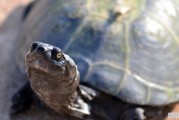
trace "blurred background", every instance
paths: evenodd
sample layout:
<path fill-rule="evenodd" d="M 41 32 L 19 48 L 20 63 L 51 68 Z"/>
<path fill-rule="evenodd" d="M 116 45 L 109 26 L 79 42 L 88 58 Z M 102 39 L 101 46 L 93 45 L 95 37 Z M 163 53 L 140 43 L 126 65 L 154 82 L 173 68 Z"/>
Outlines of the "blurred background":
<path fill-rule="evenodd" d="M 1 0 L 0 3 L 0 120 L 60 120 L 58 119 L 63 120 L 69 119 L 67 120 L 71 119 L 64 116 L 64 117 L 56 115 L 57 114 L 47 112 L 39 109 L 33 106 L 32 107 L 29 111 L 24 114 L 12 118 L 9 116 L 9 112 L 11 104 L 11 98 L 13 94 L 19 88 L 23 85 L 24 81 L 22 77 L 22 76 L 19 75 L 19 71 L 17 66 L 16 65 L 15 60 L 15 56 L 16 52 L 14 48 L 16 43 L 18 39 L 18 35 L 20 34 L 20 30 L 22 25 L 22 14 L 25 7 L 28 3 L 32 1 L 33 0 Z M 179 105 L 175 105 L 175 106 L 172 112 L 179 112 Z M 168 120 L 178 120 L 176 119 L 165 119 Z M 74 118 L 71 118 L 72 119 L 74 120 Z"/>
<path fill-rule="evenodd" d="M 64 120 L 68 119 L 69 120 L 70 118 L 59 116 L 39 109 L 33 106 L 31 107 L 30 111 L 29 111 L 22 115 L 18 115 L 18 116 L 12 118 L 9 116 L 9 112 L 11 104 L 11 98 L 15 91 L 22 86 L 24 82 L 23 78 L 19 74 L 18 68 L 16 65 L 15 60 L 15 56 L 16 52 L 14 48 L 17 41 L 18 35 L 19 35 L 22 23 L 22 14 L 25 7 L 31 0 L 1 0 L 0 3 L 0 120 L 60 120 Z"/>

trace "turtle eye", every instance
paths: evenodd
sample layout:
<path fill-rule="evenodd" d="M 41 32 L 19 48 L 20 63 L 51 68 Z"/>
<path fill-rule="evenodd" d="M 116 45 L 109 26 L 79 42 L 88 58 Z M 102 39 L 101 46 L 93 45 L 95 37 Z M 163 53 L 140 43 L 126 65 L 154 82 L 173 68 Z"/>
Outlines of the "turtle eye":
<path fill-rule="evenodd" d="M 61 54 L 60 52 L 56 54 L 56 58 L 60 59 L 62 56 L 62 52 Z"/>
<path fill-rule="evenodd" d="M 54 48 L 53 48 L 51 52 L 51 58 L 56 61 L 61 61 L 59 60 L 63 59 L 63 53 L 60 51 Z"/>

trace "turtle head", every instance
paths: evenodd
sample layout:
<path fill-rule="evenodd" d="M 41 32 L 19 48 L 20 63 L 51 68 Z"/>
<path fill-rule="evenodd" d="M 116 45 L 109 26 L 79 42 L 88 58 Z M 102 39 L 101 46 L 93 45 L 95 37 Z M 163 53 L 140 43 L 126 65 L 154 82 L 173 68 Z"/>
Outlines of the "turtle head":
<path fill-rule="evenodd" d="M 70 57 L 62 52 L 60 48 L 47 44 L 39 42 L 35 42 L 33 43 L 32 43 L 31 47 L 25 58 L 26 68 L 27 66 L 27 72 L 29 79 L 32 88 L 39 97 L 39 98 L 45 102 L 50 106 L 53 108 L 53 106 L 56 106 L 57 102 L 62 101 L 60 102 L 68 101 L 68 95 L 69 95 L 73 94 L 76 89 L 78 85 L 79 79 L 78 80 L 79 75 L 76 64 L 74 62 Z"/>
<path fill-rule="evenodd" d="M 47 44 L 39 42 L 34 42 L 31 47 L 29 51 L 26 56 L 25 60 L 27 68 L 30 68 L 35 69 L 39 71 L 44 72 L 47 74 L 51 74 L 51 75 L 59 73 L 58 74 L 58 75 L 64 73 L 66 69 L 67 63 L 69 67 L 70 66 L 75 66 L 75 64 L 72 59 L 63 53 L 60 48 Z"/>

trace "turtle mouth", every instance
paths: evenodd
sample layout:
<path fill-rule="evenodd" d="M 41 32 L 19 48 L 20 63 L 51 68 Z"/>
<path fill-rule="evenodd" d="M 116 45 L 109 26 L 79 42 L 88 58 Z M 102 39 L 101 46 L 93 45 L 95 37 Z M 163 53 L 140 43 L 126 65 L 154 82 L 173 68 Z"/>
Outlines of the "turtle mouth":
<path fill-rule="evenodd" d="M 42 60 L 36 59 L 38 60 L 35 60 L 28 64 L 27 68 L 31 68 L 35 70 L 45 72 L 43 73 L 48 73 L 49 72 L 48 69 L 49 69 L 48 65 L 44 64 Z"/>
<path fill-rule="evenodd" d="M 50 62 L 49 58 L 47 57 L 49 56 L 47 56 L 45 51 L 41 52 L 43 51 L 35 50 L 33 52 L 31 48 L 27 54 L 25 58 L 26 67 L 28 68 L 30 68 L 28 67 L 37 69 L 41 70 L 42 68 L 43 72 L 46 68 L 47 70 L 47 64 L 51 63 Z"/>
<path fill-rule="evenodd" d="M 25 62 L 27 67 L 31 67 L 35 68 L 37 67 L 35 66 L 39 66 L 43 59 L 42 57 L 38 55 L 39 56 L 34 56 L 30 54 L 27 54 L 26 57 Z M 38 68 L 39 68 L 40 67 L 38 67 Z"/>
<path fill-rule="evenodd" d="M 25 59 L 26 64 L 27 63 L 31 63 L 36 61 L 44 59 L 43 58 L 43 56 L 39 54 L 36 54 L 32 53 L 29 51 L 26 56 Z"/>

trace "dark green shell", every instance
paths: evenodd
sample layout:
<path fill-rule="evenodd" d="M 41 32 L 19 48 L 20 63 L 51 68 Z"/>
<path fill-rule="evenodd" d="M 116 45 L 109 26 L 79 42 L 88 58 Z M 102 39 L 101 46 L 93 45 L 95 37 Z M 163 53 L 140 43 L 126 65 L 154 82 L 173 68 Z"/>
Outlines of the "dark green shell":
<path fill-rule="evenodd" d="M 24 69 L 24 56 L 33 41 L 39 41 L 51 44 L 60 47 L 63 51 L 71 56 L 76 62 L 81 75 L 81 81 L 90 84 L 99 89 L 131 103 L 153 105 L 161 105 L 177 101 L 179 100 L 179 19 L 179 10 L 178 8 L 179 4 L 178 0 L 126 0 L 122 1 L 112 0 L 50 0 L 43 0 L 37 2 L 24 24 L 20 38 L 19 47 L 18 62 L 22 69 Z"/>

